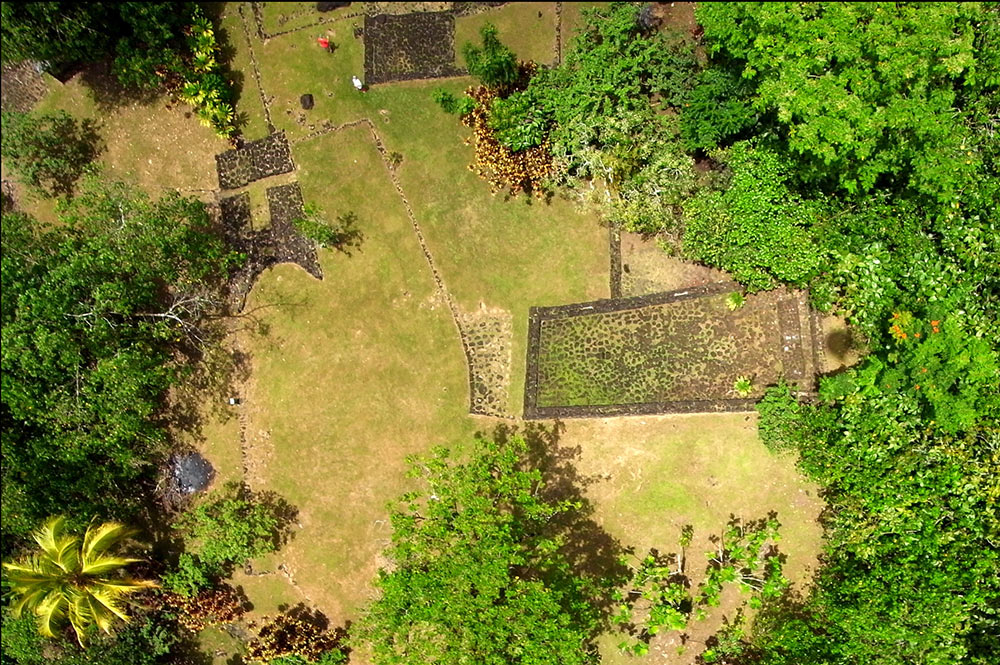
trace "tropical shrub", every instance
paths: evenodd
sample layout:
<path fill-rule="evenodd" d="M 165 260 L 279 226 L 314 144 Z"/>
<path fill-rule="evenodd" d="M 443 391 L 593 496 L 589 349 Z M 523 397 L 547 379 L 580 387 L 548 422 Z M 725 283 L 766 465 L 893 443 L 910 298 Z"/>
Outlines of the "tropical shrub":
<path fill-rule="evenodd" d="M 620 630 L 628 632 L 632 638 L 621 641 L 618 646 L 623 652 L 642 657 L 648 653 L 650 640 L 662 630 L 682 630 L 687 626 L 691 604 L 691 598 L 686 586 L 687 579 L 684 575 L 683 559 L 679 558 L 675 570 L 665 558 L 650 553 L 637 562 L 630 562 L 630 582 L 625 588 L 616 589 L 613 598 L 618 605 L 614 621 Z M 690 544 L 690 529 L 682 537 L 682 549 Z"/>
<path fill-rule="evenodd" d="M 546 500 L 540 494 L 541 472 L 529 461 L 526 441 L 516 436 L 494 441 L 480 439 L 466 460 L 458 461 L 443 447 L 425 459 L 411 459 L 412 474 L 420 480 L 421 490 L 403 495 L 392 513 L 392 543 L 387 553 L 393 567 L 381 570 L 375 583 L 381 593 L 364 614 L 357 638 L 371 646 L 375 663 L 465 663 L 472 653 L 482 663 L 547 663 L 564 665 L 593 662 L 591 642 L 598 628 L 598 612 L 590 600 L 596 588 L 569 565 L 558 538 L 547 528 L 578 509 L 576 502 Z"/>
<path fill-rule="evenodd" d="M 478 79 L 481 85 L 495 89 L 500 89 L 515 84 L 521 75 L 518 61 L 512 50 L 500 41 L 496 27 L 488 23 L 481 28 L 482 47 L 467 42 L 463 48 L 463 54 L 470 74 Z"/>
<path fill-rule="evenodd" d="M 102 149 L 95 122 L 88 119 L 77 121 L 63 111 L 45 114 L 33 113 L 3 112 L 0 121 L 3 140 L 0 144 L 0 152 L 8 168 L 27 185 L 50 196 L 71 195 L 76 182 L 86 171 Z"/>
<path fill-rule="evenodd" d="M 361 240 L 361 234 L 357 227 L 357 215 L 353 212 L 348 212 L 337 216 L 332 224 L 326 221 L 319 210 L 313 205 L 307 204 L 304 211 L 305 217 L 293 219 L 293 225 L 304 236 L 324 248 L 336 248 L 346 251 L 350 247 L 359 245 Z"/>
<path fill-rule="evenodd" d="M 230 585 L 222 585 L 188 596 L 171 593 L 165 594 L 163 601 L 180 625 L 191 631 L 199 631 L 209 626 L 232 623 L 240 619 L 245 612 L 244 601 Z"/>
<path fill-rule="evenodd" d="M 140 560 L 119 555 L 120 544 L 134 532 L 123 525 L 111 522 L 89 527 L 82 538 L 67 532 L 64 517 L 49 519 L 33 536 L 39 549 L 20 561 L 4 563 L 5 581 L 18 598 L 11 608 L 12 617 L 19 618 L 26 610 L 36 614 L 39 633 L 53 639 L 66 618 L 80 645 L 84 645 L 88 630 L 92 625 L 109 635 L 116 618 L 127 622 L 129 618 L 123 605 L 128 595 L 156 585 L 151 581 L 128 578 L 116 574 L 121 569 Z"/>
<path fill-rule="evenodd" d="M 471 112 L 475 105 L 475 100 L 468 96 L 457 97 L 453 94 L 444 90 L 436 90 L 433 94 L 434 101 L 448 114 L 463 116 Z"/>
<path fill-rule="evenodd" d="M 752 291 L 774 288 L 780 282 L 805 285 L 818 273 L 822 257 L 809 231 L 811 225 L 818 222 L 826 213 L 824 202 L 802 198 L 789 188 L 791 174 L 780 154 L 765 146 L 742 142 L 717 155 L 718 159 L 725 162 L 732 171 L 731 183 L 724 191 L 701 190 L 684 206 L 685 227 L 682 250 L 692 259 L 730 271 L 738 281 Z"/>
<path fill-rule="evenodd" d="M 243 565 L 252 559 L 277 550 L 285 536 L 292 509 L 287 503 L 272 494 L 254 493 L 245 484 L 230 482 L 181 516 L 175 525 L 189 545 L 189 550 L 197 559 L 197 564 L 215 574 L 230 574 L 235 567 Z"/>
<path fill-rule="evenodd" d="M 265 617 L 257 630 L 257 634 L 247 645 L 247 657 L 250 661 L 278 665 L 303 665 L 307 664 L 328 665 L 338 665 L 347 661 L 347 655 L 342 647 L 342 637 L 326 628 L 326 619 L 318 612 L 311 612 L 300 606 L 271 617 Z"/>
<path fill-rule="evenodd" d="M 195 107 L 199 118 L 203 125 L 214 128 L 220 137 L 231 138 L 236 132 L 232 87 L 224 77 L 222 68 L 218 60 L 219 48 L 211 22 L 202 15 L 199 9 L 193 13 L 193 23 L 188 29 L 187 45 L 190 51 L 190 58 L 181 72 L 182 81 L 178 95 L 181 100 Z"/>
<path fill-rule="evenodd" d="M 552 171 L 552 158 L 547 141 L 537 146 L 515 151 L 501 144 L 489 122 L 490 110 L 498 96 L 494 90 L 481 86 L 467 91 L 468 96 L 476 102 L 472 111 L 462 117 L 463 124 L 472 128 L 476 155 L 474 164 L 469 168 L 490 183 L 492 194 L 505 190 L 512 196 L 522 192 L 541 197 L 544 193 L 544 185 Z"/>
<path fill-rule="evenodd" d="M 773 514 L 764 519 L 748 521 L 733 517 L 730 521 L 714 552 L 708 552 L 709 565 L 705 580 L 699 585 L 696 602 L 703 607 L 697 611 L 698 618 L 705 618 L 704 606 L 715 607 L 719 605 L 721 593 L 726 583 L 735 583 L 742 592 L 752 594 L 749 601 L 751 608 L 759 608 L 765 600 L 779 598 L 789 582 L 782 574 L 782 558 L 774 546 L 779 539 L 779 523 Z"/>

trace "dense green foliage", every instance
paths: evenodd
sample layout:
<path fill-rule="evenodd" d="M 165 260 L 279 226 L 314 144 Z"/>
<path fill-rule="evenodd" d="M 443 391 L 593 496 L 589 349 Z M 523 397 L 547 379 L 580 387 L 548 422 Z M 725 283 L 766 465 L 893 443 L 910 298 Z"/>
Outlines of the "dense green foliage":
<path fill-rule="evenodd" d="M 66 195 L 71 194 L 76 181 L 84 174 L 101 149 L 95 123 L 91 120 L 77 121 L 64 112 L 44 114 L 31 113 L 3 112 L 0 122 L 3 139 L 0 145 L 0 152 L 8 168 L 27 185 L 49 196 Z"/>
<path fill-rule="evenodd" d="M 2 58 L 6 62 L 34 59 L 59 67 L 78 62 L 93 62 L 117 53 L 116 71 L 128 77 L 135 58 L 171 53 L 185 25 L 189 22 L 195 7 L 194 3 L 152 2 L 87 3 L 57 2 L 0 2 L 1 15 L 0 30 Z"/>
<path fill-rule="evenodd" d="M 696 260 L 726 269 L 750 290 L 773 288 L 779 281 L 804 287 L 817 273 L 821 262 L 819 249 L 809 234 L 809 225 L 822 221 L 826 206 L 818 200 L 806 200 L 789 189 L 790 170 L 780 154 L 762 145 L 740 142 L 715 156 L 731 170 L 731 177 L 723 190 L 703 189 L 684 204 L 685 227 L 682 244 L 685 254 Z"/>
<path fill-rule="evenodd" d="M 80 62 L 91 63 L 111 57 L 113 71 L 120 84 L 133 91 L 169 89 L 195 108 L 201 121 L 217 130 L 221 136 L 230 137 L 236 132 L 232 87 L 219 62 L 220 48 L 211 22 L 205 18 L 196 3 L 150 2 L 89 3 L 69 2 L 3 2 L 1 30 L 3 62 L 37 59 L 56 69 Z"/>
<path fill-rule="evenodd" d="M 750 98 L 754 109 L 774 116 L 798 162 L 798 173 L 804 180 L 827 182 L 850 193 L 869 191 L 886 184 L 909 185 L 917 191 L 944 201 L 961 190 L 980 168 L 980 138 L 970 128 L 962 111 L 978 103 L 982 95 L 993 94 L 998 83 L 997 34 L 979 28 L 996 18 L 985 15 L 988 10 L 978 3 L 774 3 L 764 7 L 754 3 L 707 3 L 698 7 L 697 19 L 703 25 L 710 52 L 724 54 L 757 89 Z"/>
<path fill-rule="evenodd" d="M 731 69 L 710 67 L 699 72 L 694 85 L 684 104 L 681 120 L 681 131 L 686 147 L 691 150 L 716 148 L 725 140 L 739 135 L 757 122 L 758 116 L 748 101 L 751 84 Z"/>
<path fill-rule="evenodd" d="M 86 650 L 68 642 L 56 645 L 39 635 L 33 617 L 24 616 L 19 619 L 13 618 L 5 608 L 2 612 L 3 629 L 0 633 L 0 658 L 4 664 L 21 665 L 155 665 L 169 661 L 165 657 L 178 655 L 180 639 L 175 626 L 154 616 L 143 617 L 127 624 L 110 636 L 95 636 Z"/>
<path fill-rule="evenodd" d="M 19 212 L 2 216 L 2 453 L 3 467 L 2 526 L 4 535 L 26 536 L 39 521 L 72 505 L 77 515 L 129 517 L 136 508 L 143 482 L 153 470 L 150 464 L 164 438 L 159 419 L 164 392 L 180 375 L 172 356 L 175 350 L 204 340 L 199 321 L 216 308 L 215 291 L 230 259 L 220 240 L 209 232 L 210 222 L 203 204 L 171 193 L 156 202 L 122 184 L 105 184 L 88 182 L 62 214 L 62 224 L 47 229 Z"/>
<path fill-rule="evenodd" d="M 1000 407 L 996 351 L 975 343 L 976 353 L 956 350 L 963 363 L 931 362 L 917 370 L 918 378 L 906 375 L 907 363 L 891 363 L 893 352 L 877 354 L 826 391 L 837 394 L 835 401 L 815 406 L 797 404 L 784 387 L 773 390 L 761 405 L 761 434 L 774 445 L 791 446 L 800 453 L 802 469 L 825 486 L 829 505 L 827 559 L 814 594 L 800 606 L 771 608 L 770 620 L 758 629 L 758 641 L 774 663 L 868 662 L 875 663 L 919 662 L 924 663 L 993 662 L 988 645 L 996 645 L 998 626 L 995 603 L 999 589 L 1000 554 L 994 544 L 1000 532 L 997 503 L 1000 493 L 998 444 Z M 953 380 L 962 367 L 973 372 L 970 381 Z M 922 395 L 934 385 L 941 393 L 931 402 Z M 948 416 L 941 422 L 933 419 L 940 411 Z M 929 340 L 914 346 L 937 343 Z"/>
<path fill-rule="evenodd" d="M 628 230 L 661 233 L 686 256 L 728 270 L 751 291 L 785 284 L 809 288 L 814 304 L 843 313 L 865 339 L 869 353 L 859 367 L 823 381 L 820 405 L 799 404 L 781 387 L 761 403 L 761 436 L 799 451 L 804 471 L 825 487 L 830 507 L 827 560 L 808 599 L 768 602 L 750 646 L 734 624 L 713 657 L 741 652 L 772 663 L 991 662 L 989 645 L 998 643 L 997 464 L 1000 389 L 995 328 L 1000 312 L 1000 227 L 995 206 L 1000 197 L 1000 95 L 1000 11 L 995 4 L 703 3 L 696 8 L 708 59 L 700 59 L 687 37 L 644 31 L 637 5 L 617 3 L 590 13 L 563 64 L 534 73 L 526 89 L 495 100 L 490 124 L 507 147 L 519 149 L 548 140 L 555 159 L 554 181 L 598 203 L 606 216 Z M 691 167 L 711 150 L 704 177 Z"/>
<path fill-rule="evenodd" d="M 822 380 L 819 404 L 798 404 L 783 386 L 771 390 L 759 406 L 761 436 L 769 445 L 797 450 L 802 470 L 825 487 L 827 556 L 809 597 L 768 604 L 754 627 L 755 657 L 766 663 L 993 663 L 1000 638 L 997 539 L 1000 456 L 1000 349 L 993 329 L 1000 316 L 997 138 L 998 14 L 995 5 L 769 4 L 700 4 L 697 13 L 713 56 L 708 71 L 743 81 L 740 95 L 763 119 L 755 133 L 767 136 L 770 170 L 754 183 L 740 179 L 753 168 L 731 159 L 748 144 L 738 142 L 719 154 L 733 175 L 723 193 L 699 193 L 687 209 L 685 242 L 699 258 L 730 269 L 750 286 L 768 286 L 754 276 L 810 287 L 814 303 L 838 309 L 865 335 L 869 353 L 858 367 Z M 706 130 L 714 121 L 699 110 L 691 147 L 706 147 L 749 130 L 740 123 Z M 748 205 L 724 224 L 702 224 L 706 201 Z M 758 253 L 739 256 L 740 238 L 759 236 Z M 783 263 L 768 253 L 786 238 L 795 240 Z"/>
<path fill-rule="evenodd" d="M 589 601 L 590 583 L 573 570 L 560 550 L 560 538 L 545 526 L 577 506 L 569 501 L 546 501 L 538 495 L 543 483 L 538 469 L 521 467 L 527 447 L 521 438 L 511 438 L 502 442 L 479 439 L 470 460 L 458 463 L 446 449 L 439 449 L 429 458 L 412 460 L 413 473 L 426 487 L 425 493 L 407 493 L 392 514 L 392 544 L 387 553 L 394 567 L 380 571 L 376 584 L 381 595 L 368 611 L 360 635 L 372 647 L 376 663 L 475 663 L 503 665 L 522 663 L 572 664 L 593 662 L 595 656 L 591 644 L 597 625 L 596 611 Z"/>

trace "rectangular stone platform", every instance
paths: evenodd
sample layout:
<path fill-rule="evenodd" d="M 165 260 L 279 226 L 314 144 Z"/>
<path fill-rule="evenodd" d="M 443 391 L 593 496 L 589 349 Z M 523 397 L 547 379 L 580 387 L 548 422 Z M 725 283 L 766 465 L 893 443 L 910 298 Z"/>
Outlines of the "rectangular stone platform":
<path fill-rule="evenodd" d="M 529 324 L 529 341 L 525 395 L 525 418 L 554 418 L 686 412 L 749 411 L 766 388 L 784 378 L 802 393 L 813 390 L 815 377 L 814 340 L 815 321 L 801 293 L 784 289 L 747 296 L 744 306 L 732 311 L 727 307 L 727 295 L 741 289 L 736 283 L 727 282 L 656 294 L 554 307 L 531 308 Z M 754 387 L 748 396 L 738 395 L 733 386 L 739 376 L 750 378 Z"/>

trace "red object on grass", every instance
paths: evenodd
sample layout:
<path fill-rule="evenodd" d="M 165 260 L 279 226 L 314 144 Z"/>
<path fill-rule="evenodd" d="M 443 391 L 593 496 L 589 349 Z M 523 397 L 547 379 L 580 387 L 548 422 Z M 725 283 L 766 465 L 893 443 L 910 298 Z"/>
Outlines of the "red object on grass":
<path fill-rule="evenodd" d="M 329 48 L 329 41 L 328 39 L 323 37 L 318 37 L 317 42 L 322 48 L 327 49 Z"/>

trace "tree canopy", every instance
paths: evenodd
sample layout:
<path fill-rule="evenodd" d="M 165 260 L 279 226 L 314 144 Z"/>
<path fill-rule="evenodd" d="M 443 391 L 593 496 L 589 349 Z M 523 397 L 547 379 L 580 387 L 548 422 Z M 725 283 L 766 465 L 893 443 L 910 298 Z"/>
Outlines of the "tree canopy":
<path fill-rule="evenodd" d="M 2 292 L 3 533 L 26 535 L 40 519 L 62 511 L 68 504 L 83 515 L 123 515 L 134 505 L 137 483 L 149 474 L 148 462 L 164 435 L 159 423 L 164 392 L 180 375 L 173 353 L 199 343 L 199 320 L 218 306 L 217 287 L 233 257 L 213 233 L 203 203 L 170 193 L 156 202 L 122 183 L 103 184 L 91 180 L 63 212 L 61 225 L 46 227 L 20 213 L 3 214 Z"/>
<path fill-rule="evenodd" d="M 865 192 L 889 182 L 909 183 L 919 192 L 938 198 L 947 198 L 962 188 L 980 167 L 980 141 L 969 126 L 968 110 L 999 85 L 997 55 L 1000 45 L 987 12 L 997 12 L 977 3 L 704 3 L 696 11 L 711 53 L 724 53 L 756 87 L 751 97 L 754 108 L 773 115 L 786 132 L 789 150 L 801 156 L 800 175 L 807 180 L 830 180 L 848 192 Z"/>
<path fill-rule="evenodd" d="M 459 461 L 443 447 L 426 459 L 411 459 L 412 471 L 425 490 L 404 495 L 392 515 L 392 543 L 386 554 L 393 565 L 380 571 L 376 584 L 381 595 L 368 611 L 361 635 L 372 647 L 378 664 L 477 662 L 487 665 L 591 663 L 596 658 L 591 642 L 597 626 L 596 610 L 588 600 L 590 582 L 573 569 L 560 551 L 561 539 L 546 526 L 560 515 L 576 509 L 572 502 L 540 499 L 542 481 L 539 469 L 521 467 L 527 447 L 524 439 L 512 437 L 501 442 L 478 438 L 469 460 Z"/>

